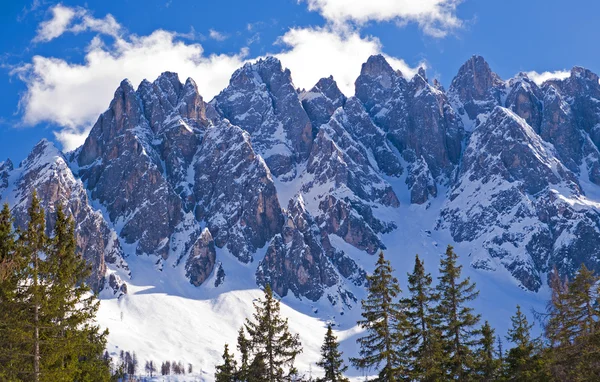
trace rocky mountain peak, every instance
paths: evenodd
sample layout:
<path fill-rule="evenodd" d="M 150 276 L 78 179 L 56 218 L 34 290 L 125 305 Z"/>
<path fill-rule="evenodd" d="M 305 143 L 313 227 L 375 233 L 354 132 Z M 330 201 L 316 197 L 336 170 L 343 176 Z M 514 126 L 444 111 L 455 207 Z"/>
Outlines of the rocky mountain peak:
<path fill-rule="evenodd" d="M 296 165 L 308 158 L 312 144 L 312 124 L 302 104 L 299 96 L 292 82 L 290 70 L 282 68 L 280 61 L 272 57 L 246 64 L 234 73 L 227 88 L 222 91 L 211 103 L 220 115 L 251 134 L 254 147 L 263 157 L 274 175 L 288 181 L 296 176 Z"/>
<path fill-rule="evenodd" d="M 474 55 L 462 65 L 454 79 L 452 81 L 450 87 L 450 92 L 457 92 L 462 100 L 471 99 L 485 99 L 490 88 L 500 85 L 502 81 L 497 74 L 493 72 L 485 59 L 480 56 Z"/>
<path fill-rule="evenodd" d="M 383 55 L 371 55 L 364 64 L 362 64 L 359 80 L 362 77 L 370 77 L 376 79 L 379 84 L 384 88 L 390 88 L 393 84 L 393 78 L 401 75 L 400 71 L 395 71 L 388 62 Z"/>
<path fill-rule="evenodd" d="M 28 170 L 33 169 L 37 167 L 46 165 L 51 162 L 58 160 L 63 161 L 61 162 L 66 163 L 66 160 L 61 151 L 57 149 L 55 144 L 44 138 L 37 143 L 26 158 L 20 165 L 22 167 Z"/>
<path fill-rule="evenodd" d="M 466 63 L 462 65 L 457 74 L 452 81 L 448 92 L 448 96 L 454 108 L 462 120 L 466 130 L 472 130 L 479 124 L 485 121 L 485 120 L 496 106 L 503 106 L 502 99 L 506 91 L 506 85 L 497 74 L 492 71 L 489 65 L 483 57 L 475 55 L 470 58 Z"/>
<path fill-rule="evenodd" d="M 346 101 L 345 95 L 341 92 L 332 76 L 319 80 L 315 86 L 311 90 L 301 92 L 300 97 L 303 106 L 310 119 L 314 129 L 329 121 L 335 110 L 344 105 Z"/>

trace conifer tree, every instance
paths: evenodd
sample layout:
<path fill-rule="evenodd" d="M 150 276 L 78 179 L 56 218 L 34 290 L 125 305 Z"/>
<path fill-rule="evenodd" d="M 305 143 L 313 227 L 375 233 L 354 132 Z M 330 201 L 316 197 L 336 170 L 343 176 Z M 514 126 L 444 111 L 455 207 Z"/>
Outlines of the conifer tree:
<path fill-rule="evenodd" d="M 475 284 L 468 278 L 461 280 L 461 274 L 462 266 L 457 264 L 458 256 L 449 244 L 444 257 L 441 260 L 439 282 L 436 289 L 440 297 L 440 301 L 436 308 L 436 313 L 440 321 L 440 329 L 444 345 L 444 351 L 448 357 L 447 372 L 447 377 L 451 379 L 465 380 L 468 374 L 473 367 L 473 353 L 471 348 L 477 343 L 475 326 L 479 323 L 479 315 L 474 314 L 474 309 L 466 305 L 477 297 L 479 292 L 475 288 Z"/>
<path fill-rule="evenodd" d="M 249 376 L 250 358 L 251 345 L 250 341 L 246 338 L 243 325 L 239 330 L 238 334 L 237 343 L 237 348 L 241 355 L 241 363 L 237 375 L 237 379 L 240 381 L 244 381 L 248 380 Z"/>
<path fill-rule="evenodd" d="M 570 313 L 569 309 L 567 280 L 562 281 L 555 266 L 550 277 L 549 285 L 551 289 L 551 299 L 547 306 L 547 321 L 544 328 L 546 337 L 550 342 L 551 348 L 571 345 L 571 341 L 574 336 L 575 329 L 572 325 L 572 321 L 569 317 Z"/>
<path fill-rule="evenodd" d="M 99 304 L 84 283 L 89 271 L 86 263 L 76 251 L 73 222 L 65 216 L 61 208 L 57 210 L 54 233 L 52 239 L 46 235 L 45 212 L 34 192 L 29 209 L 29 221 L 24 231 L 18 231 L 18 238 L 3 240 L 2 248 L 14 247 L 11 257 L 12 266 L 7 278 L 0 282 L 0 300 L 8 296 L 2 310 L 11 311 L 10 318 L 0 312 L 0 327 L 9 329 L 0 338 L 2 349 L 10 349 L 10 353 L 19 357 L 6 356 L 0 350 L 0 379 L 9 380 L 54 381 L 60 380 L 104 381 L 109 379 L 109 362 L 103 357 L 106 336 L 93 322 Z M 0 216 L 0 235 L 6 236 L 11 220 L 6 206 Z M 5 261 L 9 252 L 3 250 Z"/>
<path fill-rule="evenodd" d="M 508 331 L 507 340 L 515 345 L 508 351 L 506 358 L 506 373 L 509 379 L 515 381 L 532 381 L 541 379 L 541 360 L 538 353 L 536 344 L 531 338 L 530 331 L 533 325 L 528 323 L 526 316 L 522 312 L 518 304 L 515 315 L 511 317 L 512 326 Z"/>
<path fill-rule="evenodd" d="M 30 354 L 29 343 L 26 338 L 29 329 L 22 325 L 27 321 L 25 316 L 18 289 L 26 264 L 21 257 L 22 251 L 18 250 L 17 236 L 13 230 L 13 219 L 8 205 L 5 203 L 0 214 L 0 380 L 13 381 L 32 377 L 31 375 L 22 373 L 27 364 L 23 364 L 22 354 Z"/>
<path fill-rule="evenodd" d="M 407 373 L 407 356 L 400 350 L 408 325 L 407 319 L 401 305 L 397 300 L 401 292 L 398 281 L 393 275 L 393 270 L 389 261 L 385 259 L 383 252 L 381 250 L 373 275 L 367 276 L 368 288 L 368 297 L 362 301 L 362 320 L 357 323 L 366 330 L 366 335 L 356 340 L 360 347 L 359 352 L 359 357 L 350 360 L 357 367 L 362 369 L 381 368 L 378 373 L 380 381 L 394 382 L 403 379 Z"/>
<path fill-rule="evenodd" d="M 435 380 L 441 377 L 441 370 L 439 366 L 443 361 L 443 355 L 439 334 L 435 329 L 438 325 L 436 316 L 432 310 L 438 297 L 432 285 L 432 278 L 430 274 L 425 272 L 424 264 L 416 254 L 414 268 L 412 273 L 408 275 L 408 283 L 409 297 L 403 300 L 408 324 L 403 345 L 403 350 L 409 357 L 408 369 L 412 379 L 424 381 Z"/>
<path fill-rule="evenodd" d="M 475 363 L 475 369 L 477 376 L 477 380 L 486 382 L 497 381 L 499 374 L 500 360 L 495 357 L 495 351 L 494 347 L 495 341 L 495 331 L 486 320 L 480 331 L 481 333 L 481 338 L 479 342 L 479 347 L 476 352 Z"/>
<path fill-rule="evenodd" d="M 215 382 L 235 382 L 237 373 L 237 364 L 234 358 L 229 352 L 228 344 L 225 344 L 224 351 L 222 356 L 223 362 L 221 365 L 216 366 L 215 378 Z"/>
<path fill-rule="evenodd" d="M 567 380 L 581 380 L 586 376 L 595 376 L 600 377 L 600 365 L 597 360 L 600 356 L 600 340 L 597 329 L 599 317 L 598 308 L 598 290 L 596 286 L 599 279 L 583 264 L 571 282 L 561 281 L 555 268 L 551 278 L 552 298 L 547 310 L 548 318 L 545 328 L 545 335 L 549 340 L 552 347 L 545 352 L 547 365 L 551 373 L 556 379 Z"/>
<path fill-rule="evenodd" d="M 318 382 L 346 382 L 350 381 L 342 374 L 348 369 L 342 358 L 342 353 L 339 349 L 339 345 L 336 336 L 333 334 L 332 325 L 329 323 L 323 344 L 321 348 L 321 358 L 317 365 L 325 370 L 325 376 L 316 380 Z"/>
<path fill-rule="evenodd" d="M 302 352 L 299 335 L 290 333 L 288 326 L 288 320 L 281 317 L 280 312 L 280 302 L 275 298 L 269 285 L 266 285 L 264 293 L 264 299 L 260 299 L 254 304 L 255 310 L 252 319 L 246 319 L 245 328 L 250 337 L 250 341 L 255 361 L 264 363 L 264 370 L 263 381 L 276 382 L 287 380 L 296 373 L 294 362 L 297 355 Z M 256 373 L 260 370 L 256 367 L 252 370 Z"/>

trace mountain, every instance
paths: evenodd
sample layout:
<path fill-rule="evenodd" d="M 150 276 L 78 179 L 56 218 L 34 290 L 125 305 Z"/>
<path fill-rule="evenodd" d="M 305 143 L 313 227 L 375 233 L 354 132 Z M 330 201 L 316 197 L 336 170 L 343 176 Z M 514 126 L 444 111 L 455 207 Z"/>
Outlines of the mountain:
<path fill-rule="evenodd" d="M 192 78 L 182 83 L 176 73 L 164 72 L 153 83 L 145 80 L 136 88 L 126 79 L 119 85 L 107 110 L 99 116 L 84 144 L 72 153 L 62 153 L 46 140 L 39 143 L 18 167 L 8 160 L 0 164 L 0 202 L 9 202 L 19 227 L 26 223 L 26 209 L 34 189 L 51 213 L 61 203 L 77 223 L 77 245 L 94 270 L 89 282 L 102 298 L 100 320 L 112 329 L 111 347 L 130 345 L 148 357 L 172 357 L 162 352 L 187 339 L 202 349 L 205 359 L 193 361 L 211 369 L 219 352 L 206 346 L 232 337 L 252 305 L 241 300 L 256 297 L 257 286 L 269 285 L 293 310 L 294 319 L 318 328 L 322 319 L 338 322 L 342 339 L 349 340 L 357 333 L 353 327 L 367 274 L 378 250 L 386 250 L 402 279 L 417 251 L 433 273 L 444 244 L 455 244 L 468 274 L 480 283 L 483 311 L 512 309 L 517 300 L 538 303 L 544 298 L 548 272 L 554 267 L 570 278 L 582 263 L 600 272 L 600 83 L 597 75 L 576 66 L 568 78 L 537 84 L 522 73 L 508 80 L 501 79 L 481 56 L 473 56 L 460 68 L 447 91 L 421 69 L 411 78 L 392 68 L 383 56 L 371 56 L 361 67 L 354 95 L 343 95 L 332 77 L 320 79 L 309 91 L 295 88 L 290 71 L 272 56 L 245 65 L 232 75 L 229 85 L 209 103 L 202 98 Z M 168 328 L 182 336 L 147 349 L 138 347 L 145 327 L 163 333 Z M 316 354 L 321 337 L 316 335 L 307 356 Z M 204 313 L 184 308 L 189 304 Z M 181 354 L 189 359 L 192 349 Z M 227 330 L 218 326 L 227 320 Z"/>

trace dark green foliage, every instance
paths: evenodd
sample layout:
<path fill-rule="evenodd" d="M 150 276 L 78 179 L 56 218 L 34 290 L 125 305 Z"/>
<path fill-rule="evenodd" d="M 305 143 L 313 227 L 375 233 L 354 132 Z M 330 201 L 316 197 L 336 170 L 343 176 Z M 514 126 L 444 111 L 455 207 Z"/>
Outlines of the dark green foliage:
<path fill-rule="evenodd" d="M 360 347 L 358 358 L 350 359 L 356 367 L 363 369 L 379 368 L 379 380 L 391 382 L 403 379 L 407 372 L 407 357 L 401 350 L 402 343 L 408 326 L 408 321 L 401 305 L 397 300 L 401 292 L 398 281 L 393 275 L 393 270 L 389 261 L 385 259 L 383 252 L 380 252 L 374 273 L 367 277 L 368 285 L 368 297 L 362 301 L 362 313 L 363 319 L 357 323 L 366 330 L 366 335 L 356 340 Z"/>
<path fill-rule="evenodd" d="M 216 366 L 215 381 L 218 382 L 235 382 L 237 374 L 237 364 L 233 356 L 229 352 L 228 344 L 225 344 L 224 348 L 224 352 L 222 356 L 223 362 L 221 365 Z"/>
<path fill-rule="evenodd" d="M 441 367 L 443 356 L 437 317 L 432 309 L 438 296 L 432 286 L 432 278 L 430 274 L 425 272 L 424 264 L 417 254 L 413 271 L 408 277 L 408 285 L 409 297 L 403 300 L 408 323 L 403 346 L 403 350 L 409 358 L 408 373 L 412 379 L 424 381 L 435 381 L 443 376 Z"/>
<path fill-rule="evenodd" d="M 99 302 L 83 282 L 90 272 L 85 260 L 77 252 L 73 223 L 58 205 L 56 213 L 56 222 L 52 237 L 46 236 L 45 213 L 34 193 L 29 211 L 29 223 L 23 232 L 12 232 L 10 213 L 5 205 L 0 216 L 0 261 L 2 272 L 0 283 L 0 302 L 2 306 L 0 317 L 0 379 L 9 381 L 18 380 L 49 381 L 106 381 L 110 379 L 108 362 L 103 357 L 106 333 L 101 331 L 93 322 Z"/>
<path fill-rule="evenodd" d="M 440 263 L 440 271 L 439 282 L 436 288 L 439 295 L 439 303 L 436 308 L 436 312 L 440 325 L 440 331 L 442 336 L 444 352 L 447 358 L 447 378 L 452 379 L 465 380 L 474 367 L 474 361 L 472 348 L 477 342 L 475 326 L 479 323 L 479 317 L 468 304 L 476 298 L 479 292 L 475 290 L 475 285 L 468 278 L 461 280 L 461 266 L 457 264 L 458 257 L 450 244 Z"/>
<path fill-rule="evenodd" d="M 495 351 L 494 347 L 495 343 L 495 331 L 486 320 L 480 331 L 481 337 L 479 343 L 479 347 L 476 351 L 475 356 L 475 366 L 476 380 L 488 382 L 494 381 L 498 379 L 500 371 L 501 362 L 495 355 Z"/>
<path fill-rule="evenodd" d="M 512 381 L 529 381 L 544 380 L 542 372 L 542 360 L 540 354 L 539 344 L 531 340 L 530 330 L 534 326 L 528 323 L 526 316 L 522 312 L 517 304 L 517 310 L 515 315 L 511 317 L 512 326 L 508 331 L 507 340 L 514 345 L 508 352 L 506 356 L 506 366 L 505 371 L 507 378 Z"/>
<path fill-rule="evenodd" d="M 342 375 L 347 369 L 342 358 L 342 353 L 339 349 L 339 345 L 333 332 L 331 324 L 328 326 L 324 342 L 321 348 L 321 358 L 317 364 L 319 367 L 323 368 L 325 372 L 325 376 L 316 380 L 318 382 L 346 382 L 350 381 Z"/>
<path fill-rule="evenodd" d="M 289 332 L 287 319 L 283 319 L 280 314 L 280 303 L 273 295 L 271 288 L 268 284 L 265 289 L 264 299 L 260 299 L 254 304 L 255 312 L 252 319 L 247 319 L 244 327 L 249 336 L 249 342 L 250 348 L 246 357 L 252 356 L 254 360 L 250 363 L 248 380 L 260 377 L 262 381 L 275 382 L 288 380 L 296 374 L 294 363 L 296 357 L 302 350 L 298 334 L 293 335 Z M 242 344 L 238 343 L 238 347 L 243 348 L 249 345 L 243 343 L 246 337 L 242 335 Z M 242 359 L 242 368 L 244 363 Z"/>
<path fill-rule="evenodd" d="M 546 313 L 547 319 L 544 333 L 550 344 L 550 348 L 544 351 L 544 360 L 546 371 L 557 380 L 590 381 L 600 380 L 600 335 L 599 330 L 600 310 L 598 288 L 598 278 L 583 264 L 572 282 L 561 281 L 555 268 L 551 278 L 550 284 L 552 291 L 552 297 Z"/>

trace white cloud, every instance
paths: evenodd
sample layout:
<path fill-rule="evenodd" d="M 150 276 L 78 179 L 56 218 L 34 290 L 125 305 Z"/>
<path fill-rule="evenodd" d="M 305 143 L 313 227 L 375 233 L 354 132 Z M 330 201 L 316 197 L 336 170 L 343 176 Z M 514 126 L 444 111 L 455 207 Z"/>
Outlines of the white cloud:
<path fill-rule="evenodd" d="M 464 0 L 298 0 L 307 2 L 309 10 L 318 12 L 327 20 L 337 25 L 352 22 L 363 24 L 370 21 L 398 21 L 401 25 L 409 22 L 416 22 L 421 28 L 425 34 L 435 37 L 444 37 L 451 31 L 461 27 L 463 22 L 456 16 L 456 8 Z"/>
<path fill-rule="evenodd" d="M 68 7 L 58 4 L 51 8 L 52 14 L 52 18 L 41 23 L 33 40 L 35 42 L 48 42 L 58 37 L 67 32 L 75 33 L 75 34 L 89 30 L 114 37 L 118 37 L 122 29 L 121 25 L 109 14 L 102 19 L 98 19 L 91 16 L 87 10 L 83 8 L 74 8 Z"/>
<path fill-rule="evenodd" d="M 289 49 L 275 56 L 281 60 L 283 65 L 291 70 L 292 75 L 295 85 L 299 87 L 309 89 L 321 78 L 333 75 L 340 89 L 347 95 L 354 95 L 354 83 L 360 72 L 362 64 L 372 55 L 381 53 L 382 49 L 380 41 L 373 37 L 362 38 L 357 32 L 341 31 L 324 28 L 312 28 L 292 29 L 280 38 L 280 42 L 286 45 Z M 400 70 L 406 77 L 412 77 L 419 68 L 412 68 L 402 60 L 386 56 L 386 58 L 392 67 Z"/>
<path fill-rule="evenodd" d="M 58 37 L 64 33 L 75 17 L 77 13 L 75 9 L 63 6 L 59 4 L 52 8 L 53 17 L 49 20 L 42 22 L 37 30 L 37 34 L 34 39 L 34 42 L 46 42 Z"/>
<path fill-rule="evenodd" d="M 551 72 L 550 71 L 546 71 L 542 73 L 539 73 L 535 71 L 531 71 L 526 73 L 529 78 L 534 82 L 539 85 L 543 84 L 546 81 L 552 79 L 558 79 L 560 80 L 568 78 L 570 75 L 570 71 L 564 70 L 559 71 L 555 71 Z"/>
<path fill-rule="evenodd" d="M 67 27 L 55 28 L 55 33 L 45 35 L 54 38 L 67 31 L 75 32 L 88 29 L 115 36 L 112 44 L 105 44 L 100 36 L 93 37 L 87 47 L 83 63 L 73 63 L 67 59 L 39 56 L 35 56 L 30 63 L 11 72 L 25 82 L 27 90 L 21 99 L 20 105 L 24 124 L 31 125 L 47 122 L 60 126 L 55 134 L 65 150 L 71 150 L 80 145 L 98 117 L 108 106 L 116 88 L 123 78 L 128 78 L 135 86 L 144 79 L 153 80 L 164 71 L 177 72 L 183 82 L 189 76 L 195 80 L 203 97 L 208 101 L 226 87 L 233 72 L 249 60 L 246 48 L 235 54 L 205 55 L 201 44 L 181 40 L 179 33 L 159 30 L 147 36 L 120 36 L 102 28 L 111 24 L 116 31 L 122 28 L 110 15 L 102 19 L 90 18 L 86 10 L 82 16 L 74 16 L 76 23 L 66 22 Z M 374 37 L 361 37 L 359 33 L 348 28 L 323 27 L 291 29 L 278 40 L 284 51 L 275 54 L 292 72 L 295 85 L 302 88 L 311 88 L 320 78 L 333 75 L 343 92 L 349 95 L 354 94 L 354 82 L 359 74 L 361 66 L 370 55 L 382 53 L 381 41 Z M 391 65 L 411 77 L 417 71 L 398 58 L 387 57 Z M 81 10 L 70 9 L 76 14 Z"/>
<path fill-rule="evenodd" d="M 209 32 L 209 37 L 214 40 L 219 41 L 223 41 L 227 39 L 229 37 L 224 34 L 213 29 L 210 29 Z"/>

